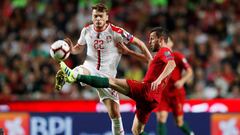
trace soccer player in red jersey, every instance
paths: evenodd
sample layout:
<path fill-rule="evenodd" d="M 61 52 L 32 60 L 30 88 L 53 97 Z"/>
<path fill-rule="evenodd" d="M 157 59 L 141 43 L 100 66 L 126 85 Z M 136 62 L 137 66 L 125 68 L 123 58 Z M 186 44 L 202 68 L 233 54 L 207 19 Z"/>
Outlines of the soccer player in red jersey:
<path fill-rule="evenodd" d="M 176 66 L 172 73 L 168 83 L 166 89 L 164 89 L 159 107 L 157 109 L 158 112 L 156 112 L 157 120 L 157 133 L 160 135 L 167 135 L 167 130 L 166 123 L 165 125 L 168 116 L 168 112 L 172 110 L 177 126 L 187 135 L 194 135 L 193 131 L 189 129 L 189 128 L 183 119 L 183 106 L 185 98 L 185 93 L 184 84 L 191 79 L 193 72 L 191 67 L 184 56 L 184 55 L 177 51 L 172 53 L 173 54 L 176 65 Z M 172 48 L 174 44 L 170 37 L 167 45 L 171 48 Z M 182 76 L 182 73 L 185 69 L 185 72 Z"/>
<path fill-rule="evenodd" d="M 143 81 L 141 82 L 133 80 L 101 77 L 97 76 L 83 75 L 75 72 L 68 67 L 66 65 L 64 62 L 60 62 L 61 70 L 65 73 L 62 75 L 66 76 L 66 81 L 71 83 L 76 81 L 85 83 L 97 88 L 105 88 L 109 87 L 131 98 L 136 101 L 136 109 L 135 116 L 132 128 L 133 135 L 145 134 L 144 129 L 145 125 L 147 122 L 151 113 L 159 104 L 161 100 L 162 91 L 163 91 L 167 84 L 171 73 L 175 67 L 175 62 L 170 48 L 167 43 L 168 41 L 168 31 L 161 27 L 157 27 L 152 30 L 150 34 L 150 38 L 149 42 L 151 46 L 151 51 L 158 51 L 151 62 L 148 70 Z"/>

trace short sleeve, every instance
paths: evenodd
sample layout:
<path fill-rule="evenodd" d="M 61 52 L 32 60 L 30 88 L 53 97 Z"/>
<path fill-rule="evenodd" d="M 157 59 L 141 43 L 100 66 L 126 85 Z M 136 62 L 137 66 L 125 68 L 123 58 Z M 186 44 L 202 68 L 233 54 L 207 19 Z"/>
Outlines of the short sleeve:
<path fill-rule="evenodd" d="M 134 37 L 134 36 L 125 30 L 123 28 L 123 32 L 121 33 L 122 41 L 123 43 L 127 44 L 132 42 Z"/>
<path fill-rule="evenodd" d="M 177 57 L 180 61 L 183 68 L 186 69 L 190 67 L 190 65 L 184 55 L 179 52 L 175 54 L 176 56 L 174 57 Z"/>
<path fill-rule="evenodd" d="M 162 61 L 166 63 L 170 60 L 174 60 L 174 57 L 170 49 L 166 48 L 161 48 L 160 53 L 160 58 Z"/>
<path fill-rule="evenodd" d="M 114 38 L 116 42 L 122 42 L 126 44 L 131 43 L 133 40 L 134 36 L 125 30 L 119 27 L 112 25 L 111 24 L 112 29 L 114 32 Z"/>
<path fill-rule="evenodd" d="M 80 35 L 80 38 L 79 38 L 77 43 L 81 45 L 86 45 L 85 34 L 86 36 L 86 28 L 83 28 Z"/>
<path fill-rule="evenodd" d="M 181 59 L 183 60 L 182 61 L 184 69 L 186 69 L 190 68 L 190 65 L 185 57 Z"/>

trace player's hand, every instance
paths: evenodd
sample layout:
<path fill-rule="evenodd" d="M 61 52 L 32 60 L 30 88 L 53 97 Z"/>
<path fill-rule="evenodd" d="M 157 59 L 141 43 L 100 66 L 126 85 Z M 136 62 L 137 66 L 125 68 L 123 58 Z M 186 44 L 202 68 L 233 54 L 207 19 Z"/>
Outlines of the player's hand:
<path fill-rule="evenodd" d="M 70 50 L 72 50 L 73 46 L 73 44 L 70 38 L 65 38 L 64 41 L 67 42 L 70 47 Z"/>
<path fill-rule="evenodd" d="M 127 46 L 122 43 L 118 42 L 116 45 L 117 49 L 118 47 L 118 52 L 122 54 L 129 54 L 127 53 L 131 50 L 127 48 L 129 47 L 125 47 Z"/>
<path fill-rule="evenodd" d="M 161 80 L 155 80 L 155 81 L 151 83 L 151 90 L 154 90 L 152 91 L 156 90 L 161 83 Z"/>
<path fill-rule="evenodd" d="M 184 83 L 182 80 L 177 80 L 179 81 L 176 81 L 174 85 L 175 85 L 176 88 L 180 88 L 183 87 Z"/>

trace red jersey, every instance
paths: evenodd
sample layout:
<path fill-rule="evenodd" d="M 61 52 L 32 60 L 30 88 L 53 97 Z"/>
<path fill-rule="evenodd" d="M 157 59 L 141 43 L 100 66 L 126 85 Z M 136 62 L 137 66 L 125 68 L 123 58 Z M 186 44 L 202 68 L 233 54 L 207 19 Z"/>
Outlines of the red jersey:
<path fill-rule="evenodd" d="M 170 49 L 163 47 L 165 48 L 161 48 L 154 57 L 150 64 L 150 65 L 143 81 L 143 82 L 150 83 L 150 84 L 158 78 L 163 71 L 166 65 L 169 60 L 174 60 L 174 58 Z M 160 85 L 159 85 L 157 90 L 151 90 L 147 93 L 148 95 L 148 97 L 150 97 L 158 102 L 160 102 L 161 98 L 161 95 L 164 88 L 165 90 L 166 84 L 168 84 L 169 77 L 170 75 L 169 76 L 163 79 Z"/>
<path fill-rule="evenodd" d="M 166 63 L 170 60 L 174 60 L 173 54 L 172 54 L 171 50 L 165 47 L 161 48 L 160 49 L 154 57 L 150 64 L 150 65 L 146 74 L 144 78 L 143 82 L 146 82 L 151 83 L 157 79 L 164 69 L 166 65 Z"/>
<path fill-rule="evenodd" d="M 184 56 L 184 55 L 179 52 L 174 52 L 171 54 L 173 54 L 176 65 L 176 66 L 171 75 L 171 77 L 169 81 L 170 88 L 169 89 L 170 91 L 176 89 L 174 85 L 176 81 L 180 80 L 182 76 L 182 71 L 184 70 L 188 70 L 186 69 L 190 68 L 190 66 L 187 60 Z"/>

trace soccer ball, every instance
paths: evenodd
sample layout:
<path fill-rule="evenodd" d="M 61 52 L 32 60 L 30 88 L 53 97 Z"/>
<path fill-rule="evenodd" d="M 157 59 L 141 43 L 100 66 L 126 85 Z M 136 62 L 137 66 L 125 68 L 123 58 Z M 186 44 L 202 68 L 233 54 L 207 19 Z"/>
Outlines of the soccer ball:
<path fill-rule="evenodd" d="M 58 40 L 54 42 L 51 46 L 50 50 L 50 54 L 52 58 L 58 61 L 62 61 L 68 58 L 70 54 L 70 47 L 67 42 L 66 42 L 63 40 Z"/>

